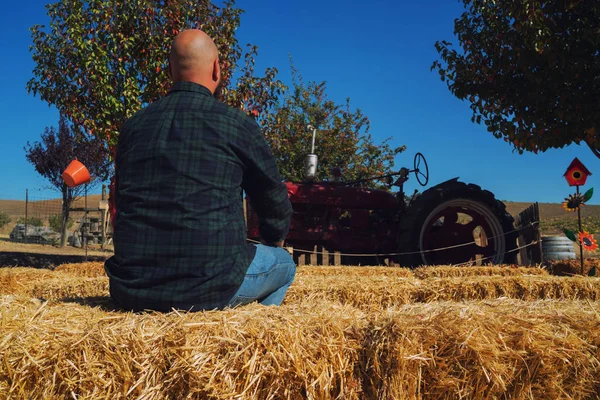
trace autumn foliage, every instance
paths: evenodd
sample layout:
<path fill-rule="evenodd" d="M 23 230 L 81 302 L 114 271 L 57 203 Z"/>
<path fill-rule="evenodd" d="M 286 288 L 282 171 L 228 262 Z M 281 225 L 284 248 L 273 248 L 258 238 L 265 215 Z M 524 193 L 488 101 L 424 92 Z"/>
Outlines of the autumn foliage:
<path fill-rule="evenodd" d="M 62 0 L 47 7 L 51 22 L 49 28 L 39 25 L 31 27 L 33 43 L 31 49 L 35 67 L 32 78 L 27 85 L 28 90 L 54 106 L 70 119 L 86 128 L 87 132 L 101 138 L 111 145 L 116 143 L 119 127 L 128 118 L 144 106 L 165 95 L 171 87 L 171 81 L 168 75 L 168 56 L 172 39 L 182 30 L 188 28 L 201 28 L 214 39 L 219 51 L 222 64 L 223 100 L 234 107 L 245 108 L 251 116 L 266 111 L 274 102 L 283 87 L 282 83 L 276 79 L 277 69 L 267 68 L 263 77 L 254 76 L 254 65 L 257 48 L 251 45 L 244 52 L 235 35 L 240 22 L 241 9 L 235 7 L 234 1 L 225 1 L 221 8 L 209 1 L 143 0 L 133 2 L 121 0 Z"/>
<path fill-rule="evenodd" d="M 561 148 L 572 143 L 589 145 L 596 155 L 600 156 L 600 109 L 598 101 L 600 68 L 598 52 L 600 45 L 600 2 L 593 0 L 564 1 L 556 0 L 535 1 L 531 0 L 487 1 L 462 0 L 466 11 L 455 20 L 455 32 L 458 42 L 457 47 L 447 41 L 440 41 L 435 44 L 440 57 L 432 66 L 456 97 L 469 103 L 473 112 L 472 121 L 486 125 L 489 132 L 511 144 L 519 152 L 527 151 L 538 152 L 553 148 Z"/>
<path fill-rule="evenodd" d="M 234 0 L 227 0 L 219 7 L 208 0 L 141 0 L 137 1 L 111 0 L 61 0 L 47 6 L 51 26 L 36 25 L 31 28 L 32 42 L 31 51 L 35 65 L 33 76 L 27 84 L 28 90 L 55 107 L 72 121 L 84 127 L 87 133 L 101 139 L 110 146 L 116 144 L 120 125 L 137 111 L 166 94 L 172 85 L 168 72 L 168 56 L 173 38 L 181 31 L 188 28 L 200 28 L 213 38 L 219 50 L 222 67 L 223 90 L 220 99 L 233 107 L 241 109 L 257 121 L 265 133 L 285 179 L 301 179 L 304 155 L 308 154 L 306 125 L 310 123 L 319 129 L 320 179 L 329 176 L 331 167 L 339 167 L 348 179 L 358 179 L 387 172 L 394 166 L 394 157 L 405 147 L 391 148 L 386 142 L 375 144 L 369 133 L 369 121 L 360 110 L 351 110 L 349 102 L 339 105 L 326 98 L 325 84 L 295 82 L 291 92 L 277 77 L 278 71 L 275 67 L 267 68 L 262 75 L 255 72 L 258 47 L 249 44 L 244 50 L 236 37 L 243 11 L 236 7 Z"/>

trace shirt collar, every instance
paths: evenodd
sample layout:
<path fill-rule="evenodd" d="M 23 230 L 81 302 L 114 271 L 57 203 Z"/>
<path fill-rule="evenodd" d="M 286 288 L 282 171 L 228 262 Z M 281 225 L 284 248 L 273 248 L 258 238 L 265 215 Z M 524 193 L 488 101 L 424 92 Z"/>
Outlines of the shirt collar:
<path fill-rule="evenodd" d="M 174 92 L 181 91 L 185 91 L 194 92 L 206 95 L 213 96 L 212 92 L 204 86 L 193 82 L 185 81 L 180 81 L 175 83 L 170 90 L 169 93 Z"/>

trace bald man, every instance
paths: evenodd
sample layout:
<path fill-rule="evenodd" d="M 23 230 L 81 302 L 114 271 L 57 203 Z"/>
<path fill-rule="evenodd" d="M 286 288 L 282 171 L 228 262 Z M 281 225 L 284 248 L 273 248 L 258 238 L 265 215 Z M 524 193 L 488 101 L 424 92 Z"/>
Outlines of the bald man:
<path fill-rule="evenodd" d="M 114 200 L 116 211 L 113 228 L 114 256 L 106 261 L 105 268 L 110 280 L 110 294 L 119 306 L 132 311 L 153 310 L 160 311 L 183 310 L 196 311 L 220 309 L 256 302 L 266 305 L 280 305 L 295 276 L 295 265 L 290 255 L 281 247 L 289 229 L 292 208 L 271 152 L 256 122 L 239 110 L 229 107 L 217 99 L 221 84 L 221 73 L 218 50 L 210 37 L 200 30 L 185 30 L 174 39 L 169 59 L 169 69 L 173 82 L 172 88 L 166 96 L 139 111 L 122 125 L 116 150 Z M 250 198 L 260 221 L 262 245 L 247 244 L 242 200 L 242 190 Z"/>

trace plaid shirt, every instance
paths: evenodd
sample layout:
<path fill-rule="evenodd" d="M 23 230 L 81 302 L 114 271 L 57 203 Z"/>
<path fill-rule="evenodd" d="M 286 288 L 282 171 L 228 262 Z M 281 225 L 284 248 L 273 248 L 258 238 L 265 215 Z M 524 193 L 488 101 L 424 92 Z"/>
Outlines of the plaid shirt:
<path fill-rule="evenodd" d="M 242 190 L 248 195 L 260 220 L 261 238 L 270 243 L 283 240 L 288 232 L 292 208 L 268 145 L 256 122 L 242 112 L 217 101 L 207 88 L 191 82 L 178 82 L 167 95 L 137 113 L 122 125 L 116 152 L 115 167 L 115 200 L 116 214 L 113 232 L 115 254 L 104 263 L 110 282 L 110 294 L 121 307 L 136 311 L 147 309 L 170 312 L 171 308 L 197 311 L 224 307 L 231 299 L 241 284 L 255 253 L 255 246 L 247 243 L 243 211 Z"/>

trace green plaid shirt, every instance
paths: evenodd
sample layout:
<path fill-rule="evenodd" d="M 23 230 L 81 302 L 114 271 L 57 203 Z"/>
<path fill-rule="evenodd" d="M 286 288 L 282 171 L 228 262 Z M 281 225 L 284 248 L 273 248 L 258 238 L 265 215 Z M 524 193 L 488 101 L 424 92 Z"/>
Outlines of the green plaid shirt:
<path fill-rule="evenodd" d="M 292 208 L 268 145 L 256 122 L 245 114 L 218 101 L 206 87 L 190 82 L 179 82 L 174 85 L 168 95 L 138 112 L 124 123 L 120 133 L 115 162 L 115 204 L 117 212 L 113 228 L 114 256 L 106 261 L 105 268 L 110 280 L 110 294 L 121 307 L 136 311 L 147 309 L 170 312 L 171 308 L 197 311 L 224 307 L 231 299 L 241 284 L 255 253 L 255 246 L 247 243 L 243 211 L 242 190 L 248 195 L 260 220 L 261 237 L 268 243 L 283 240 L 288 232 Z"/>

